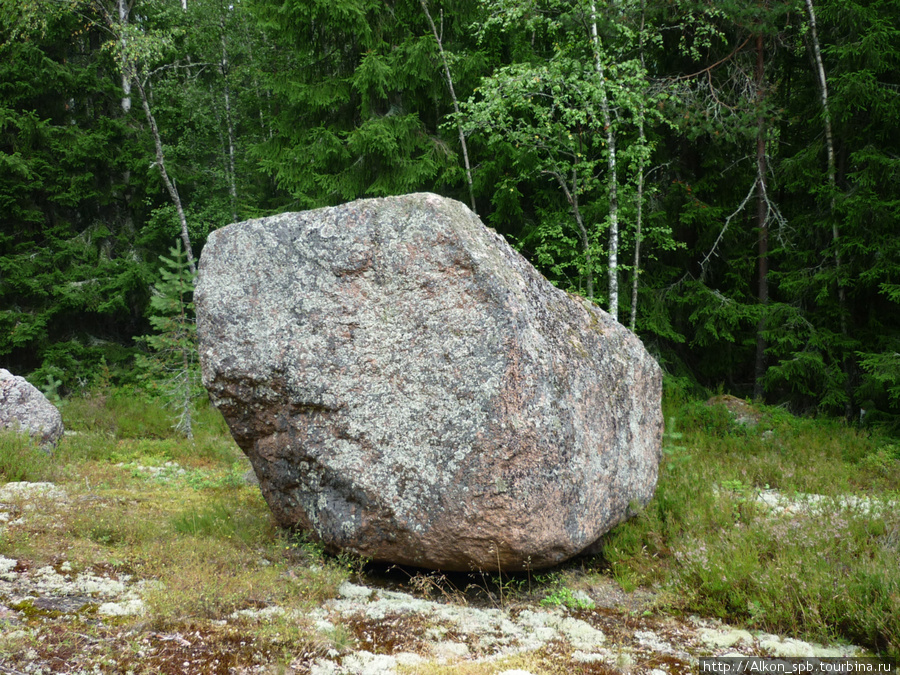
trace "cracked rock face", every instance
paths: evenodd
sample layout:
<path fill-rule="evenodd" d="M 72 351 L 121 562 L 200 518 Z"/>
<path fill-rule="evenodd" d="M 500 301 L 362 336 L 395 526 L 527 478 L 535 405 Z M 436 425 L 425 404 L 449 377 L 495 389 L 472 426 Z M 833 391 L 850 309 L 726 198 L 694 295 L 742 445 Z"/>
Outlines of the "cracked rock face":
<path fill-rule="evenodd" d="M 203 253 L 195 299 L 204 383 L 253 466 L 265 498 L 281 526 L 302 528 L 333 550 L 347 549 L 377 560 L 448 570 L 539 568 L 554 565 L 584 550 L 651 497 L 656 483 L 662 432 L 661 371 L 636 337 L 597 307 L 557 289 L 461 203 L 427 193 L 362 201 L 337 207 L 282 215 L 231 225 L 211 233 Z"/>

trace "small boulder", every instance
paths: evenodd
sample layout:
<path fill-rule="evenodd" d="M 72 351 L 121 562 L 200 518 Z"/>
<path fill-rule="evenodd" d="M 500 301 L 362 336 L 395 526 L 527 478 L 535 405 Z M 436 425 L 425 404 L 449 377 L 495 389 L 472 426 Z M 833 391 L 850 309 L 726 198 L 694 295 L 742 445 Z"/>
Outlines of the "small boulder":
<path fill-rule="evenodd" d="M 711 407 L 714 406 L 722 406 L 729 412 L 731 417 L 738 425 L 746 427 L 754 427 L 762 420 L 762 414 L 757 408 L 747 401 L 732 395 L 725 394 L 723 395 L 716 395 L 707 400 L 706 405 Z"/>
<path fill-rule="evenodd" d="M 302 528 L 333 550 L 349 550 L 376 560 L 447 570 L 499 569 L 520 571 L 554 565 L 586 549 L 651 498 L 656 484 L 662 436 L 661 370 L 635 335 L 593 304 L 555 288 L 463 204 L 431 194 L 413 194 L 233 224 L 211 233 L 202 255 L 195 298 L 203 381 L 259 477 L 261 491 L 281 526 Z"/>
<path fill-rule="evenodd" d="M 57 408 L 36 388 L 21 376 L 15 376 L 5 369 L 0 368 L 0 427 L 13 429 L 29 434 L 40 442 L 46 450 L 55 447 L 64 430 L 61 414 Z"/>

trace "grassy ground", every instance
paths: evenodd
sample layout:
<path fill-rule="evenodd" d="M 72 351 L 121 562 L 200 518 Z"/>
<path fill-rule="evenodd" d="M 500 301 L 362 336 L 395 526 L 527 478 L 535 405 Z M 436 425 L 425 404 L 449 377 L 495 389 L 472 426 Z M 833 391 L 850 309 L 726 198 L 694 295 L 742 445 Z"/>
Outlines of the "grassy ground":
<path fill-rule="evenodd" d="M 169 411 L 159 403 L 115 394 L 63 402 L 62 409 L 66 429 L 77 433 L 64 437 L 52 458 L 10 433 L 0 435 L 0 485 L 7 481 L 53 481 L 67 492 L 67 500 L 42 499 L 21 525 L 0 531 L 0 554 L 35 568 L 47 565 L 58 569 L 63 560 L 69 573 L 101 571 L 108 577 L 150 580 L 154 584 L 143 594 L 147 610 L 143 616 L 118 620 L 120 636 L 130 634 L 126 627 L 155 632 L 195 630 L 207 635 L 203 642 L 220 646 L 224 664 L 225 654 L 241 655 L 235 645 L 277 659 L 278 650 L 295 649 L 307 640 L 310 652 L 323 653 L 332 647 L 301 621 L 274 622 L 250 636 L 231 636 L 217 629 L 216 621 L 238 610 L 276 604 L 301 612 L 333 595 L 347 574 L 338 561 L 326 559 L 320 550 L 277 530 L 257 487 L 244 480 L 249 467 L 215 409 L 201 409 L 193 442 L 173 436 Z M 109 632 L 89 620 L 80 630 L 96 645 L 107 646 L 115 663 L 127 663 L 132 645 L 137 672 L 167 672 L 166 663 L 137 657 L 140 644 L 110 637 Z M 0 637 L 0 653 L 16 653 L 30 647 L 6 636 Z M 49 648 L 52 638 L 45 637 L 43 647 Z"/>
<path fill-rule="evenodd" d="M 503 603 L 520 597 L 578 609 L 577 589 L 597 575 L 612 575 L 624 588 L 654 587 L 661 611 L 719 617 L 734 624 L 818 640 L 846 640 L 895 657 L 900 653 L 900 519 L 895 504 L 877 513 L 841 509 L 836 503 L 804 514 L 772 515 L 756 500 L 757 492 L 775 489 L 784 494 L 861 495 L 874 500 L 900 500 L 900 449 L 890 438 L 825 420 L 796 419 L 777 409 L 759 409 L 755 426 L 741 426 L 724 408 L 671 399 L 666 403 L 667 433 L 657 496 L 639 516 L 606 536 L 602 556 L 581 560 L 567 569 L 526 577 L 489 578 L 485 594 Z M 171 414 L 162 405 L 123 394 L 109 393 L 64 402 L 62 408 L 68 434 L 51 458 L 14 436 L 0 434 L 0 481 L 54 481 L 68 492 L 66 503 L 44 502 L 21 526 L 5 528 L 0 535 L 0 554 L 36 566 L 66 563 L 76 570 L 102 570 L 156 583 L 145 594 L 146 614 L 122 619 L 112 628 L 84 627 L 82 632 L 119 662 L 131 648 L 142 668 L 167 669 L 146 659 L 147 647 L 129 635 L 204 633 L 214 658 L 237 658 L 244 648 L 274 661 L 302 645 L 312 655 L 343 648 L 351 637 L 339 628 L 327 640 L 300 619 L 254 625 L 252 635 L 234 635 L 220 620 L 238 610 L 277 604 L 300 613 L 334 595 L 340 582 L 359 571 L 360 561 L 329 558 L 316 548 L 277 530 L 257 487 L 244 480 L 249 467 L 215 410 L 201 409 L 193 441 L 176 438 L 171 429 Z M 452 599 L 458 591 L 431 576 L 416 576 L 408 584 L 414 591 Z M 3 636 L 0 650 L 39 649 Z"/>
<path fill-rule="evenodd" d="M 896 657 L 900 652 L 900 444 L 877 431 L 861 431 L 834 420 L 798 419 L 778 409 L 758 408 L 758 424 L 740 425 L 723 406 L 710 407 L 698 402 L 670 401 L 666 405 L 667 431 L 657 495 L 639 517 L 614 530 L 605 542 L 604 555 L 614 576 L 626 586 L 657 584 L 668 590 L 672 610 L 718 617 L 744 626 L 819 640 L 847 640 Z M 759 493 L 775 489 L 787 497 L 801 493 L 832 497 L 804 513 L 772 514 L 758 499 Z M 842 508 L 841 496 L 855 495 L 865 499 L 855 508 Z"/>

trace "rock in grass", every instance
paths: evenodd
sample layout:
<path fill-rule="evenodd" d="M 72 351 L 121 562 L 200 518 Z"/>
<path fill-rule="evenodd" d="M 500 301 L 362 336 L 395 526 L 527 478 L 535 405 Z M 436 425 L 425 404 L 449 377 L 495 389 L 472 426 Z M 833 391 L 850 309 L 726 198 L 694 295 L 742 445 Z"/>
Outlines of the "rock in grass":
<path fill-rule="evenodd" d="M 280 525 L 305 529 L 332 550 L 344 549 L 382 561 L 449 570 L 542 568 L 576 555 L 650 499 L 656 484 L 662 430 L 660 369 L 635 336 L 594 305 L 558 290 L 463 204 L 431 194 L 414 194 L 232 224 L 211 234 L 202 254 L 196 300 L 203 381 L 253 466 L 266 500 Z"/>
<path fill-rule="evenodd" d="M 726 395 L 717 395 L 712 397 L 706 401 L 706 405 L 711 407 L 718 406 L 723 406 L 728 412 L 730 416 L 739 426 L 750 427 L 756 427 L 762 418 L 762 413 L 750 403 L 734 396 L 725 394 Z"/>
<path fill-rule="evenodd" d="M 61 413 L 40 391 L 21 376 L 16 376 L 4 369 L 0 368 L 0 428 L 7 428 L 28 434 L 40 442 L 44 449 L 51 450 L 56 446 L 64 430 Z"/>

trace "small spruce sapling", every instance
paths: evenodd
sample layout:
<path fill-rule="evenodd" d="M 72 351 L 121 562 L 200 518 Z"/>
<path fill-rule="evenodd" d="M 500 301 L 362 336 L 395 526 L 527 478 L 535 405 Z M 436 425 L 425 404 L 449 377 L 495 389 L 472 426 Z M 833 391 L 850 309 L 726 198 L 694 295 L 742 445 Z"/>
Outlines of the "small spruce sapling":
<path fill-rule="evenodd" d="M 192 427 L 193 401 L 199 390 L 199 370 L 193 296 L 195 273 L 191 271 L 188 258 L 178 239 L 175 247 L 170 249 L 170 258 L 160 257 L 163 264 L 159 270 L 161 279 L 154 284 L 150 304 L 151 315 L 148 320 L 157 333 L 136 338 L 150 349 L 150 354 L 138 356 L 138 364 L 155 387 L 160 387 L 179 412 L 174 428 L 189 438 L 193 438 Z"/>

